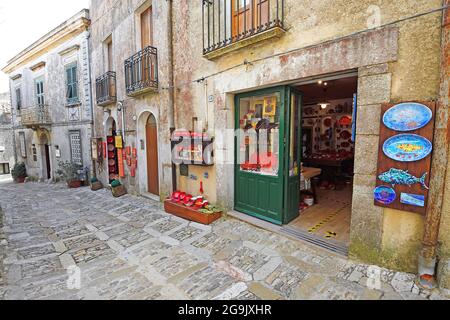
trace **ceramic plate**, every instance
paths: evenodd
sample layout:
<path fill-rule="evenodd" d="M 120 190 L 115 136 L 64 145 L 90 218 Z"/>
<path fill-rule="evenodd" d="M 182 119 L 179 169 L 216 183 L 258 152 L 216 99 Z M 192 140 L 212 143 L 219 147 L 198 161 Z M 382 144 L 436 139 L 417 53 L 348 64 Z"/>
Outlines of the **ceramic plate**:
<path fill-rule="evenodd" d="M 385 141 L 383 147 L 383 151 L 387 157 L 397 161 L 404 162 L 412 162 L 421 160 L 427 157 L 432 151 L 432 146 L 431 142 L 427 139 L 418 135 L 410 134 L 402 134 L 400 135 L 396 135 Z"/>
<path fill-rule="evenodd" d="M 403 103 L 395 106 L 391 108 L 385 113 L 383 118 L 383 122 L 388 128 L 396 131 L 400 131 L 404 132 L 417 130 L 422 128 L 426 126 L 432 119 L 433 115 L 431 109 L 426 106 L 422 104 L 416 103 Z"/>
<path fill-rule="evenodd" d="M 395 200 L 397 196 L 396 197 L 396 192 L 392 188 L 384 186 L 380 186 L 375 189 L 374 193 L 374 197 L 376 201 L 382 204 L 387 205 L 392 204 Z"/>

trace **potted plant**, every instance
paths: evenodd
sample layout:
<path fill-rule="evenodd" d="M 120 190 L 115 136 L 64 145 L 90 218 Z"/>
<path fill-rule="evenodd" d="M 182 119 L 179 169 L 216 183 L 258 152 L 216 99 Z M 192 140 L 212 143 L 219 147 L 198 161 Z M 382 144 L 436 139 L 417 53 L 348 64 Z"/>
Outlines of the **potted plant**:
<path fill-rule="evenodd" d="M 11 174 L 13 178 L 16 183 L 24 183 L 27 176 L 26 168 L 25 163 L 21 162 L 15 164 L 11 172 Z"/>
<path fill-rule="evenodd" d="M 126 194 L 126 190 L 119 180 L 113 180 L 111 183 L 111 187 L 112 193 L 114 197 L 120 197 Z"/>
<path fill-rule="evenodd" d="M 91 190 L 93 191 L 97 191 L 103 188 L 103 184 L 99 181 L 97 177 L 93 177 L 91 180 Z"/>
<path fill-rule="evenodd" d="M 82 186 L 82 181 L 79 176 L 79 172 L 82 170 L 82 166 L 74 163 L 72 162 L 67 161 L 63 162 L 61 160 L 58 164 L 60 168 L 57 170 L 57 174 L 61 176 L 66 182 L 67 183 L 69 188 L 78 188 Z"/>

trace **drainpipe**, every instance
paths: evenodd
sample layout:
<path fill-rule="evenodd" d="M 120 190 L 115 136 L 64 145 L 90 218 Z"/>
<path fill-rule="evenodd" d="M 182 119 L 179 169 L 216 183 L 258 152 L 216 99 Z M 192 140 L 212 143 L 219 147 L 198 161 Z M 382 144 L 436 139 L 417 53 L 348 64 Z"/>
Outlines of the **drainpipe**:
<path fill-rule="evenodd" d="M 17 120 L 17 109 L 13 110 L 15 111 L 13 112 L 12 92 L 12 90 L 11 82 L 8 78 L 9 84 L 10 96 L 11 116 L 11 127 L 13 138 L 13 144 L 14 162 L 15 162 L 13 165 L 17 163 L 18 160 L 17 153 L 16 139 L 15 132 L 16 134 L 15 120 Z"/>
<path fill-rule="evenodd" d="M 448 138 L 450 130 L 446 108 L 448 104 L 449 94 L 448 73 L 450 70 L 450 66 L 447 61 L 448 39 L 450 35 L 450 9 L 443 11 L 442 36 L 442 41 L 441 46 L 442 50 L 441 67 L 441 96 L 437 106 L 436 115 L 447 115 L 447 116 L 436 116 L 436 124 L 434 142 L 434 148 L 432 168 L 432 173 L 428 207 L 425 219 L 425 228 L 424 237 L 422 243 L 422 250 L 419 257 L 419 283 L 423 288 L 431 289 L 436 287 L 436 271 L 438 251 L 438 244 L 444 194 L 448 161 L 449 143 Z M 444 0 L 444 6 L 450 5 L 450 0 Z"/>
<path fill-rule="evenodd" d="M 168 7 L 168 19 L 167 23 L 168 27 L 167 33 L 168 53 L 168 57 L 169 61 L 168 65 L 169 97 L 168 96 L 169 104 L 169 117 L 170 137 L 171 137 L 176 128 L 175 127 L 175 100 L 174 77 L 174 70 L 173 37 L 173 0 L 166 0 Z M 177 188 L 177 184 L 176 167 L 171 158 L 172 166 L 172 188 L 174 192 Z"/>
<path fill-rule="evenodd" d="M 88 70 L 89 92 L 89 96 L 91 123 L 91 138 L 96 136 L 95 135 L 95 131 L 94 110 L 93 98 L 92 81 L 92 74 L 91 69 L 92 71 L 91 65 L 92 61 L 91 59 L 91 55 L 90 40 L 91 34 L 89 30 L 87 30 L 86 41 L 86 43 L 88 51 L 88 62 L 87 66 Z M 94 160 L 92 160 L 92 173 L 94 177 L 98 177 L 97 176 L 96 164 Z M 92 157 L 92 146 L 90 146 L 91 153 L 90 158 Z M 89 143 L 91 145 L 90 140 Z"/>

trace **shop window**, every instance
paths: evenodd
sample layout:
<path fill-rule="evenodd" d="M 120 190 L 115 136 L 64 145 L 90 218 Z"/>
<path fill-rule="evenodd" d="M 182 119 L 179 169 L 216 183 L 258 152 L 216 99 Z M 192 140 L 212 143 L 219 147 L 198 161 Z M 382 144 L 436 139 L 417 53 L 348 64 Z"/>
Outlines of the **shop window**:
<path fill-rule="evenodd" d="M 280 118 L 280 110 L 281 102 L 279 93 L 265 96 L 257 96 L 245 98 L 241 98 L 239 102 L 240 128 L 239 139 L 240 137 L 240 151 L 238 154 L 238 159 L 241 171 L 245 171 L 263 175 L 278 176 L 279 172 L 279 140 Z"/>
<path fill-rule="evenodd" d="M 69 134 L 71 152 L 71 156 L 72 162 L 76 164 L 80 165 L 84 164 L 82 162 L 81 141 L 81 136 L 80 131 L 70 131 Z"/>

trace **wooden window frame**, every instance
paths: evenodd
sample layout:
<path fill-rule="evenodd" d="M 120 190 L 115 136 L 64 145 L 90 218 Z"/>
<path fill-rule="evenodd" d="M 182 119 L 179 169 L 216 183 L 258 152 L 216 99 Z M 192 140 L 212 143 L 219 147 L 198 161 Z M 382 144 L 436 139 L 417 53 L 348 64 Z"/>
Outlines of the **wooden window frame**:
<path fill-rule="evenodd" d="M 67 104 L 70 105 L 78 104 L 80 102 L 79 97 L 78 78 L 78 65 L 77 61 L 72 63 L 65 66 L 66 89 L 66 96 Z M 70 75 L 71 79 L 69 79 L 69 73 L 70 71 Z M 75 78 L 75 81 L 72 80 Z M 75 68 L 75 72 L 73 71 Z"/>
<path fill-rule="evenodd" d="M 45 97 L 44 82 L 44 78 L 42 77 L 38 77 L 40 78 L 36 78 L 34 82 L 35 86 L 35 90 L 36 102 L 37 106 L 44 106 L 45 104 Z"/>
<path fill-rule="evenodd" d="M 22 107 L 22 97 L 21 88 L 19 87 L 15 89 L 16 99 L 16 107 L 18 111 L 20 111 Z"/>

